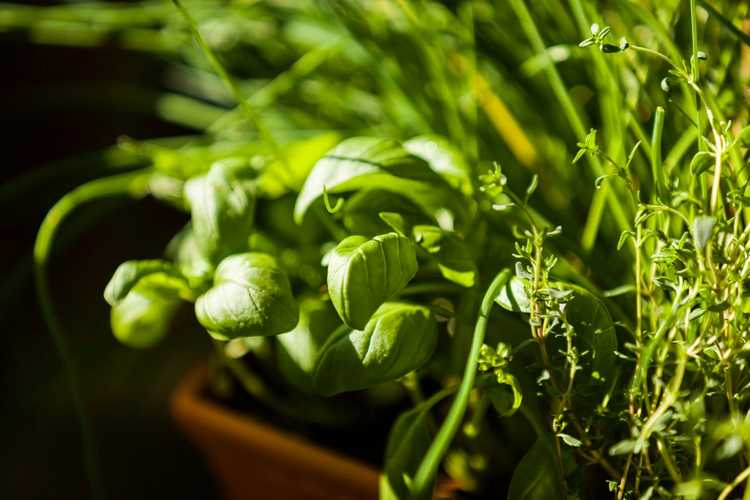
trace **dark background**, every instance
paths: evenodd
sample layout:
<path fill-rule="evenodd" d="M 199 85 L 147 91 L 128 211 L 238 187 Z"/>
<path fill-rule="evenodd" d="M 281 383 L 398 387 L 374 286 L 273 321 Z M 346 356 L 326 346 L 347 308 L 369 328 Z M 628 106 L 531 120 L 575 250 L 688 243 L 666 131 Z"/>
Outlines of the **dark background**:
<path fill-rule="evenodd" d="M 0 499 L 88 498 L 77 419 L 59 357 L 44 325 L 34 293 L 31 250 L 37 229 L 46 211 L 65 191 L 101 173 L 101 163 L 91 153 L 113 144 L 123 135 L 140 139 L 178 135 L 189 132 L 154 118 L 152 95 L 161 88 L 163 63 L 157 57 L 131 53 L 113 48 L 79 48 L 31 45 L 22 34 L 0 34 L 3 57 L 3 76 L 0 80 L 1 186 L 27 172 L 52 172 L 54 177 L 4 190 L 0 196 L 0 320 L 3 338 L 0 354 Z M 160 257 L 168 240 L 185 223 L 185 216 L 150 200 L 94 203 L 74 213 L 62 228 L 49 273 L 55 304 L 80 373 L 82 392 L 91 420 L 106 497 L 114 499 L 213 498 L 214 486 L 202 458 L 179 431 L 169 415 L 169 395 L 184 371 L 207 355 L 211 346 L 207 336 L 199 332 L 189 311 L 184 312 L 166 340 L 151 350 L 133 350 L 118 343 L 109 332 L 109 309 L 101 294 L 116 265 L 126 259 Z"/>

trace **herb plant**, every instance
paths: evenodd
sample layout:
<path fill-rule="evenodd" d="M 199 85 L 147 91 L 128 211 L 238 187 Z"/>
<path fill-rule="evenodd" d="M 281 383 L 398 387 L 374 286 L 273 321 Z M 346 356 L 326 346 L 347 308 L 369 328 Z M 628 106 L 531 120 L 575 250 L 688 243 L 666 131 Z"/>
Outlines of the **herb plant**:
<path fill-rule="evenodd" d="M 747 280 L 750 268 L 747 156 L 750 132 L 742 89 L 748 82 L 748 39 L 734 19 L 748 14 L 746 2 L 582 2 L 506 2 L 465 1 L 452 8 L 434 2 L 328 2 L 250 6 L 175 2 L 120 9 L 120 25 L 101 21 L 101 29 L 131 43 L 159 27 L 158 50 L 187 58 L 212 95 L 234 98 L 238 107 L 225 113 L 189 99 L 183 105 L 201 113 L 173 113 L 202 133 L 179 144 L 127 140 L 120 146 L 134 158 L 124 173 L 90 181 L 64 197 L 44 220 L 35 249 L 40 300 L 65 354 L 43 275 L 56 225 L 78 204 L 111 195 L 155 196 L 183 211 L 189 220 L 169 244 L 164 259 L 126 262 L 117 269 L 105 290 L 115 336 L 125 344 L 145 348 L 163 338 L 180 303 L 194 303 L 196 318 L 215 342 L 217 360 L 254 396 L 282 413 L 297 403 L 281 400 L 240 358 L 255 356 L 268 362 L 303 404 L 325 404 L 323 397 L 395 383 L 403 386 L 414 403 L 394 422 L 385 452 L 381 498 L 428 499 L 442 476 L 453 477 L 464 491 L 492 492 L 497 454 L 517 456 L 507 498 L 729 498 L 741 491 L 750 499 L 750 456 Z M 294 54 L 299 58 L 262 85 L 236 78 L 243 70 L 242 43 L 254 44 L 268 61 Z M 228 43 L 246 20 L 288 19 L 278 46 L 268 38 Z M 23 26 L 26 11 L 19 7 L 1 22 Z M 68 21 L 74 30 L 85 9 L 69 7 Z M 195 42 L 188 53 L 179 50 L 189 34 Z M 524 442 L 513 435 L 528 430 L 533 439 Z"/>

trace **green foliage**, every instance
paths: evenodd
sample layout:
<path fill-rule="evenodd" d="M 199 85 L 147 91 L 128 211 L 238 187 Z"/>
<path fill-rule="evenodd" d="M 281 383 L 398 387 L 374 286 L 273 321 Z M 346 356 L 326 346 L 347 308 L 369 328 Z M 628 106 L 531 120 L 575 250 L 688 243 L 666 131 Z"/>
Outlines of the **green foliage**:
<path fill-rule="evenodd" d="M 185 185 L 185 196 L 190 207 L 194 241 L 200 251 L 212 262 L 218 262 L 224 257 L 243 250 L 247 245 L 247 239 L 253 225 L 254 201 L 253 196 L 242 176 L 248 167 L 243 159 L 215 163 L 205 175 L 190 179 Z"/>
<path fill-rule="evenodd" d="M 431 398 L 420 403 L 413 408 L 402 413 L 394 423 L 389 434 L 385 455 L 384 473 L 381 477 L 380 494 L 380 500 L 403 500 L 409 498 L 410 488 L 409 484 L 421 461 L 422 457 L 429 447 L 433 439 L 434 431 L 434 424 L 430 411 L 433 407 L 448 395 L 446 391 L 442 391 L 435 394 Z"/>
<path fill-rule="evenodd" d="M 35 39 L 87 45 L 104 40 L 138 50 L 156 51 L 172 62 L 169 87 L 183 93 L 159 95 L 156 114 L 197 131 L 188 139 L 123 142 L 106 168 L 142 170 L 94 181 L 65 196 L 44 221 L 35 252 L 41 303 L 48 318 L 55 318 L 43 277 L 56 225 L 79 204 L 112 195 L 153 196 L 190 216 L 161 259 L 125 262 L 106 288 L 115 336 L 127 345 L 148 346 L 162 338 L 180 301 L 195 302 L 196 317 L 216 340 L 218 356 L 251 393 L 273 407 L 283 397 L 275 380 L 264 386 L 242 360 L 227 355 L 229 339 L 244 347 L 235 357 L 254 356 L 263 378 L 283 377 L 307 401 L 336 405 L 314 395 L 373 389 L 381 383 L 402 384 L 416 403 L 397 420 L 387 447 L 383 497 L 429 499 L 443 459 L 454 451 L 475 465 L 443 468 L 461 490 L 493 489 L 497 463 L 517 462 L 508 498 L 596 498 L 608 486 L 614 498 L 729 497 L 750 491 L 750 434 L 744 423 L 750 407 L 750 299 L 750 221 L 748 185 L 747 37 L 740 28 L 748 9 L 744 2 L 539 1 L 312 2 L 294 2 L 152 4 L 37 7 L 3 6 L 0 29 L 32 29 Z M 458 389 L 447 413 L 434 411 L 436 397 Z M 276 336 L 275 340 L 248 341 L 251 336 Z M 16 186 L 9 186 L 0 195 L 12 198 Z"/>
<path fill-rule="evenodd" d="M 362 330 L 341 329 L 330 337 L 322 349 L 314 374 L 315 385 L 320 394 L 329 395 L 371 387 L 378 384 L 396 379 L 424 365 L 431 356 L 437 344 L 437 325 L 434 317 L 427 307 L 397 302 L 386 302 L 375 312 Z"/>
<path fill-rule="evenodd" d="M 410 154 L 396 141 L 372 137 L 355 137 L 344 141 L 330 151 L 317 163 L 308 177 L 297 199 L 295 210 L 295 219 L 299 224 L 312 203 L 323 195 L 324 189 L 333 194 L 366 188 L 387 190 L 405 197 L 421 208 L 428 215 L 432 216 L 443 227 L 451 229 L 457 224 L 464 223 L 469 219 L 465 200 L 454 192 L 448 184 L 423 161 L 419 158 Z"/>
<path fill-rule="evenodd" d="M 512 476 L 507 496 L 508 500 L 552 500 L 565 498 L 560 490 L 558 478 L 560 474 L 554 458 L 555 454 L 548 436 L 540 436 L 518 464 Z"/>
<path fill-rule="evenodd" d="M 179 298 L 168 289 L 152 286 L 148 283 L 141 281 L 127 293 L 125 297 L 112 306 L 111 313 L 111 326 L 113 334 L 120 342 L 131 347 L 140 348 L 150 347 L 159 342 L 168 332 L 171 321 L 180 303 Z"/>
<path fill-rule="evenodd" d="M 290 331 L 277 336 L 279 347 L 277 351 L 277 361 L 280 372 L 296 387 L 310 393 L 315 392 L 313 380 L 313 375 L 320 357 L 321 350 L 327 341 L 341 325 L 336 312 L 329 301 L 324 301 L 314 298 L 308 298 L 300 301 L 299 323 Z"/>
<path fill-rule="evenodd" d="M 355 329 L 363 329 L 376 309 L 400 290 L 412 279 L 417 270 L 416 256 L 413 244 L 410 240 L 396 233 L 387 233 L 370 239 L 360 236 L 350 236 L 339 243 L 329 256 L 327 284 L 329 294 L 334 305 L 344 323 Z"/>
<path fill-rule="evenodd" d="M 240 337 L 277 335 L 291 330 L 298 323 L 298 307 L 294 299 L 286 273 L 272 256 L 260 253 L 245 253 L 230 256 L 221 261 L 214 274 L 213 287 L 196 299 L 195 310 L 197 319 L 213 337 L 222 340 Z"/>

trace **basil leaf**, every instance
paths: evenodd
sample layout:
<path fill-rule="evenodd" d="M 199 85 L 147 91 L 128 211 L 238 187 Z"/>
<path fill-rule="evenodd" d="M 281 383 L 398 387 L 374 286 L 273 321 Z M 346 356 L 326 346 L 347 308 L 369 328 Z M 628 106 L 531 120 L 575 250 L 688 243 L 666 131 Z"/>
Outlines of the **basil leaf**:
<path fill-rule="evenodd" d="M 345 205 L 343 221 L 344 225 L 351 233 L 371 236 L 392 231 L 391 227 L 378 215 L 383 212 L 400 214 L 411 221 L 428 223 L 432 221 L 414 204 L 402 196 L 382 189 L 362 190 L 350 197 Z"/>
<path fill-rule="evenodd" d="M 285 163 L 276 160 L 269 163 L 258 178 L 258 190 L 264 197 L 276 199 L 291 191 L 298 192 L 302 187 L 305 179 L 316 162 L 339 141 L 340 137 L 335 133 L 326 133 L 284 146 Z"/>
<path fill-rule="evenodd" d="M 129 290 L 127 294 L 112 307 L 110 315 L 111 328 L 115 337 L 122 343 L 131 347 L 141 348 L 150 347 L 162 339 L 167 333 L 171 322 L 181 301 L 173 290 L 150 286 L 147 280 L 142 280 Z"/>
<path fill-rule="evenodd" d="M 187 280 L 190 285 L 193 289 L 206 289 L 210 284 L 214 267 L 202 250 L 192 229 L 192 224 L 188 223 L 170 242 L 167 247 L 167 256 L 174 260 L 176 266 L 180 272 Z"/>
<path fill-rule="evenodd" d="M 297 388 L 309 393 L 314 392 L 312 377 L 320 350 L 327 340 L 341 324 L 338 316 L 330 302 L 312 298 L 307 298 L 300 303 L 300 314 L 299 321 L 294 329 L 277 337 L 279 344 L 276 352 L 279 369 L 289 382 Z"/>
<path fill-rule="evenodd" d="M 163 288 L 176 291 L 176 293 L 182 293 L 185 298 L 189 299 L 190 291 L 186 281 L 170 262 L 162 260 L 132 260 L 120 264 L 105 288 L 104 295 L 105 300 L 113 307 L 125 299 L 130 292 L 141 280 L 148 279 L 150 288 Z"/>
<path fill-rule="evenodd" d="M 413 477 L 423 457 L 429 448 L 433 440 L 434 426 L 429 412 L 437 403 L 448 395 L 448 391 L 442 391 L 399 416 L 392 427 L 388 438 L 384 463 L 384 473 L 381 477 L 380 486 L 380 500 L 406 500 L 411 492 L 407 480 Z"/>
<path fill-rule="evenodd" d="M 539 437 L 518 464 L 512 476 L 507 495 L 507 500 L 551 500 L 563 498 L 559 488 L 559 474 L 555 460 L 555 452 L 551 443 L 545 442 L 545 437 Z"/>
<path fill-rule="evenodd" d="M 344 392 L 362 389 L 396 379 L 424 365 L 431 356 L 437 344 L 437 324 L 429 309 L 421 306 L 395 302 L 390 302 L 382 305 L 374 314 L 363 330 L 350 330 L 342 329 L 330 338 L 323 349 L 314 374 L 315 385 L 319 393 L 328 396 Z"/>
<path fill-rule="evenodd" d="M 262 253 L 245 253 L 227 257 L 219 264 L 214 275 L 214 286 L 196 300 L 195 309 L 198 320 L 214 338 L 225 340 L 232 338 L 248 336 L 271 336 L 286 332 L 294 328 L 298 320 L 298 307 L 293 297 L 290 284 L 286 274 L 273 257 Z"/>
<path fill-rule="evenodd" d="M 185 196 L 189 203 L 192 217 L 192 229 L 195 236 L 195 241 L 203 254 L 212 262 L 217 262 L 227 256 L 247 249 L 247 240 L 253 224 L 254 199 L 247 182 L 241 177 L 244 165 L 231 162 L 216 162 L 207 174 L 189 180 L 185 185 Z"/>
<path fill-rule="evenodd" d="M 417 271 L 416 253 L 413 244 L 409 239 L 395 233 L 389 233 L 369 239 L 363 236 L 350 236 L 341 241 L 329 256 L 327 281 L 329 294 L 334 306 L 345 324 L 353 328 L 364 328 L 371 316 L 380 305 L 391 297 L 408 283 Z"/>
<path fill-rule="evenodd" d="M 442 276 L 446 279 L 459 285 L 470 288 L 476 283 L 477 267 L 466 245 L 454 234 L 443 230 L 436 226 L 418 225 L 413 227 L 414 240 L 435 258 Z"/>
<path fill-rule="evenodd" d="M 451 186 L 469 196 L 473 194 L 472 175 L 471 169 L 460 151 L 455 148 L 447 139 L 436 135 L 426 135 L 413 138 L 404 143 L 404 147 L 408 152 L 425 160 L 431 168 L 447 181 Z"/>
<path fill-rule="evenodd" d="M 403 195 L 437 220 L 440 226 L 449 229 L 468 220 L 467 200 L 453 189 L 422 160 L 408 153 L 395 140 L 367 137 L 355 137 L 343 141 L 317 162 L 302 188 L 295 207 L 295 222 L 300 223 L 311 204 L 323 195 L 324 188 L 332 194 L 358 190 L 362 188 L 381 189 Z"/>

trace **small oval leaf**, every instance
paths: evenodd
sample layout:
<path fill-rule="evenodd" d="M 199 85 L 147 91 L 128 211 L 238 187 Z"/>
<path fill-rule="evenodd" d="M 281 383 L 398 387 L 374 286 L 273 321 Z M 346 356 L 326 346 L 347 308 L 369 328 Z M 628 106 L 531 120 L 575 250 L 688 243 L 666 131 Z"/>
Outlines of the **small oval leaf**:
<path fill-rule="evenodd" d="M 408 283 L 417 271 L 416 255 L 413 243 L 408 239 L 394 232 L 376 236 L 371 239 L 361 236 L 350 236 L 341 241 L 329 256 L 327 281 L 329 294 L 334 306 L 342 319 L 348 326 L 357 329 L 364 328 L 371 316 L 380 305 L 391 297 Z"/>
<path fill-rule="evenodd" d="M 217 267 L 214 277 L 214 286 L 197 299 L 195 306 L 196 315 L 200 323 L 216 338 L 224 340 L 232 338 L 248 336 L 270 336 L 290 331 L 298 323 L 298 308 L 293 296 L 287 275 L 274 258 L 267 254 L 250 252 L 227 257 Z"/>
<path fill-rule="evenodd" d="M 119 265 L 106 287 L 104 293 L 104 298 L 112 307 L 123 300 L 140 281 L 148 277 L 152 288 L 160 285 L 165 288 L 188 293 L 188 287 L 186 281 L 170 262 L 158 259 L 153 260 L 139 260 L 127 261 Z"/>
<path fill-rule="evenodd" d="M 114 336 L 122 343 L 131 347 L 140 348 L 150 347 L 160 341 L 167 333 L 172 319 L 180 303 L 179 298 L 168 290 L 161 288 L 151 288 L 146 281 L 141 281 L 131 289 L 124 298 L 116 303 L 111 309 L 110 322 Z"/>
<path fill-rule="evenodd" d="M 374 314 L 363 330 L 354 330 L 342 329 L 330 338 L 323 349 L 314 374 L 315 384 L 319 393 L 328 396 L 348 391 L 358 390 L 396 379 L 411 371 L 419 368 L 429 360 L 437 344 L 437 322 L 427 307 L 395 302 L 389 302 L 382 305 Z"/>
<path fill-rule="evenodd" d="M 526 288 L 522 280 L 514 275 L 501 290 L 500 293 L 495 300 L 500 306 L 509 311 L 513 312 L 530 313 L 530 301 L 526 291 Z"/>

